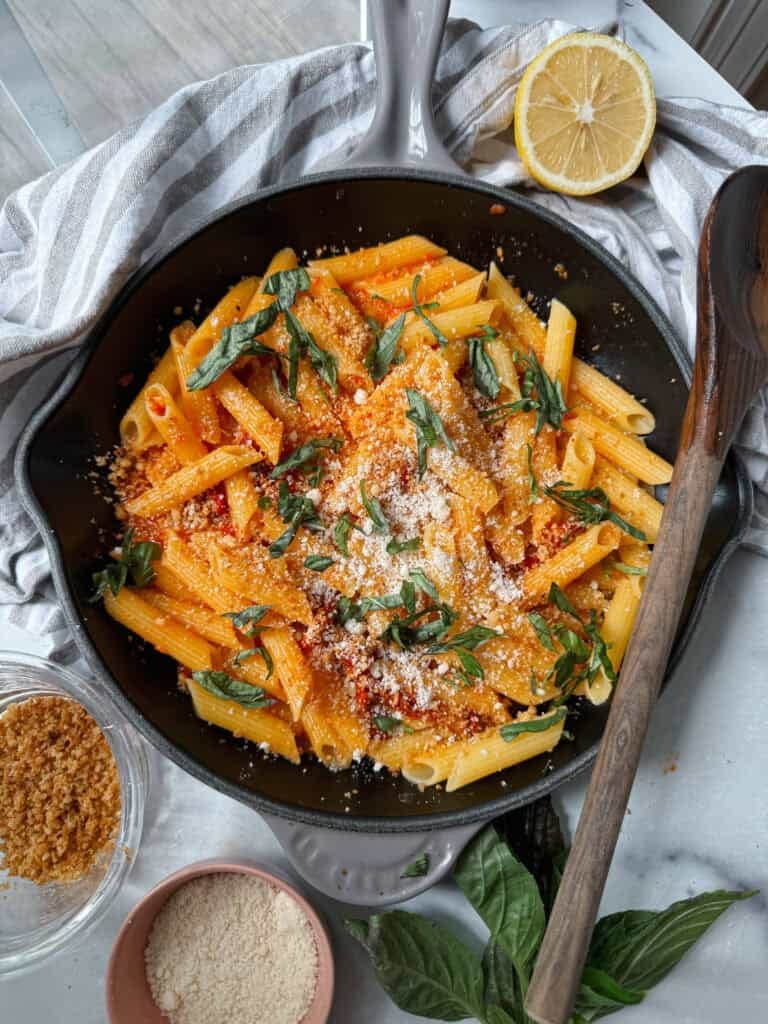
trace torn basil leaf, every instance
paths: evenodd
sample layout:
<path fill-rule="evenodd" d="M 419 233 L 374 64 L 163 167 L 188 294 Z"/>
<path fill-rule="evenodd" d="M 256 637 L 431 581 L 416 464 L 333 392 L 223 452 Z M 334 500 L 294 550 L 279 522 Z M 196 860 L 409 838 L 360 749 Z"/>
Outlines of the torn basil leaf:
<path fill-rule="evenodd" d="M 398 356 L 402 357 L 398 350 L 398 345 L 405 322 L 405 314 L 401 314 L 391 325 L 384 330 L 374 331 L 374 340 L 365 357 L 365 365 L 373 381 L 378 382 L 384 378 L 393 364 L 399 361 Z"/>
<path fill-rule="evenodd" d="M 492 340 L 498 336 L 498 332 L 489 325 L 483 325 L 482 330 L 482 335 L 468 337 L 468 349 L 469 363 L 473 373 L 473 379 L 475 386 L 481 394 L 492 400 L 497 399 L 500 389 L 500 381 L 495 363 L 487 351 L 486 346 L 487 341 Z"/>
<path fill-rule="evenodd" d="M 509 742 L 524 733 L 539 732 L 545 731 L 565 718 L 568 713 L 566 707 L 558 707 L 554 712 L 533 720 L 508 723 L 500 727 L 500 734 L 505 741 Z"/>
<path fill-rule="evenodd" d="M 419 479 L 423 476 L 426 469 L 427 449 L 443 444 L 449 451 L 455 452 L 455 446 L 447 434 L 443 423 L 440 417 L 426 398 L 416 389 L 406 388 L 406 395 L 408 400 L 409 408 L 404 415 L 414 424 L 417 443 L 418 469 Z"/>
<path fill-rule="evenodd" d="M 274 699 L 267 696 L 263 689 L 234 678 L 222 671 L 194 671 L 191 676 L 195 681 L 211 694 L 221 699 L 232 700 L 246 708 L 253 709 L 265 708 L 275 703 Z"/>

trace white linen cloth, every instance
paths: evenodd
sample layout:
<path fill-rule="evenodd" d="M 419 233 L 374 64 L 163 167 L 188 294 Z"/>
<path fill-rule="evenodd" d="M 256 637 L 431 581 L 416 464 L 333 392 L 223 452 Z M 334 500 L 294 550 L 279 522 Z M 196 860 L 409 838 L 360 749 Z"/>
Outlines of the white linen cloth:
<path fill-rule="evenodd" d="M 348 151 L 367 126 L 373 110 L 375 68 L 370 46 L 359 43 L 326 49 L 271 64 L 241 67 L 180 90 L 153 112 L 80 157 L 16 191 L 0 211 L 0 626 L 9 621 L 46 639 L 49 652 L 65 660 L 77 656 L 53 594 L 43 543 L 19 503 L 12 472 L 14 452 L 20 431 L 68 364 L 70 353 L 128 277 L 154 253 L 224 205 L 263 186 L 291 181 L 334 153 Z M 481 30 L 468 21 L 449 22 L 434 88 L 438 128 L 452 154 L 472 175 L 495 184 L 525 186 L 535 200 L 582 227 L 623 263 L 650 290 L 692 352 L 694 335 L 696 255 L 700 228 L 713 193 L 731 170 L 750 163 L 768 163 L 768 114 L 690 99 L 659 100 L 657 130 L 645 160 L 646 175 L 592 199 L 576 200 L 539 191 L 527 177 L 515 153 L 510 128 L 517 84 L 528 62 L 542 47 L 575 27 L 559 20 L 545 20 L 532 25 Z M 756 485 L 757 512 L 747 539 L 748 546 L 768 555 L 768 401 L 763 394 L 750 413 L 738 441 Z"/>

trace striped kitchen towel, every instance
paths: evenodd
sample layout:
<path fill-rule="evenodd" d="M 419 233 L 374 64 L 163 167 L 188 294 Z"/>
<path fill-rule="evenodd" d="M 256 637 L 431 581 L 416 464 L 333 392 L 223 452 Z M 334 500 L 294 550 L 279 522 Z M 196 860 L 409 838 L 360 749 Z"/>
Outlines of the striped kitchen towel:
<path fill-rule="evenodd" d="M 48 566 L 41 540 L 19 504 L 12 477 L 13 454 L 20 431 L 67 364 L 70 353 L 126 279 L 155 252 L 224 205 L 263 186 L 294 179 L 324 159 L 349 150 L 372 118 L 375 66 L 367 44 L 349 44 L 266 65 L 242 67 L 183 89 L 146 117 L 65 166 L 25 186 L 7 200 L 0 214 L 0 625 L 10 621 L 47 639 L 49 651 L 68 656 L 67 632 L 51 588 Z M 646 286 L 692 349 L 694 332 L 695 270 L 698 235 L 710 198 L 727 173 L 745 164 L 768 161 L 768 114 L 682 99 L 659 102 L 657 133 L 646 159 L 647 176 L 592 199 L 577 200 L 531 190 L 533 198 L 574 222 L 619 258 Z M 448 24 L 435 87 L 438 127 L 454 156 L 472 175 L 499 184 L 532 187 L 516 157 L 509 128 L 517 85 L 527 63 L 542 47 L 574 27 L 552 19 L 525 27 L 482 30 L 463 20 Z M 768 555 L 768 404 L 764 398 L 754 406 L 739 440 L 757 487 L 758 509 L 747 543 Z"/>

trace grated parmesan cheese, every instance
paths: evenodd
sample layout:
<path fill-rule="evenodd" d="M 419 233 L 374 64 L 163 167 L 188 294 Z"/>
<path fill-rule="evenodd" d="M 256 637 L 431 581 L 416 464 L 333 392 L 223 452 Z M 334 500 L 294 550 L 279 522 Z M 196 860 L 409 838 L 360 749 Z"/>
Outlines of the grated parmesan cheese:
<path fill-rule="evenodd" d="M 199 877 L 182 886 L 170 898 L 155 918 L 145 953 L 146 977 L 155 1003 L 172 1024 L 298 1024 L 305 1017 L 317 986 L 318 954 L 311 926 L 299 904 L 286 892 L 257 877 L 240 873 L 220 873 Z"/>

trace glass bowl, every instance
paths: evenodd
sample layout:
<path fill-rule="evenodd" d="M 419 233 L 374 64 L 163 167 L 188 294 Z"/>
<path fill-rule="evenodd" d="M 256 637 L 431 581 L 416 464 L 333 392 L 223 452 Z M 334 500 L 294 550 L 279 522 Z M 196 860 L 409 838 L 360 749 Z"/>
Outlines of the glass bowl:
<path fill-rule="evenodd" d="M 0 867 L 0 975 L 27 970 L 75 939 L 80 940 L 103 916 L 114 900 L 129 872 L 139 848 L 148 780 L 148 763 L 143 742 L 126 720 L 110 695 L 96 683 L 48 661 L 18 653 L 0 652 L 0 716 L 13 704 L 38 696 L 61 696 L 73 699 L 84 707 L 98 724 L 110 746 L 119 776 L 122 809 L 119 828 L 113 847 L 103 852 L 86 875 L 76 881 L 39 884 L 11 876 Z"/>

